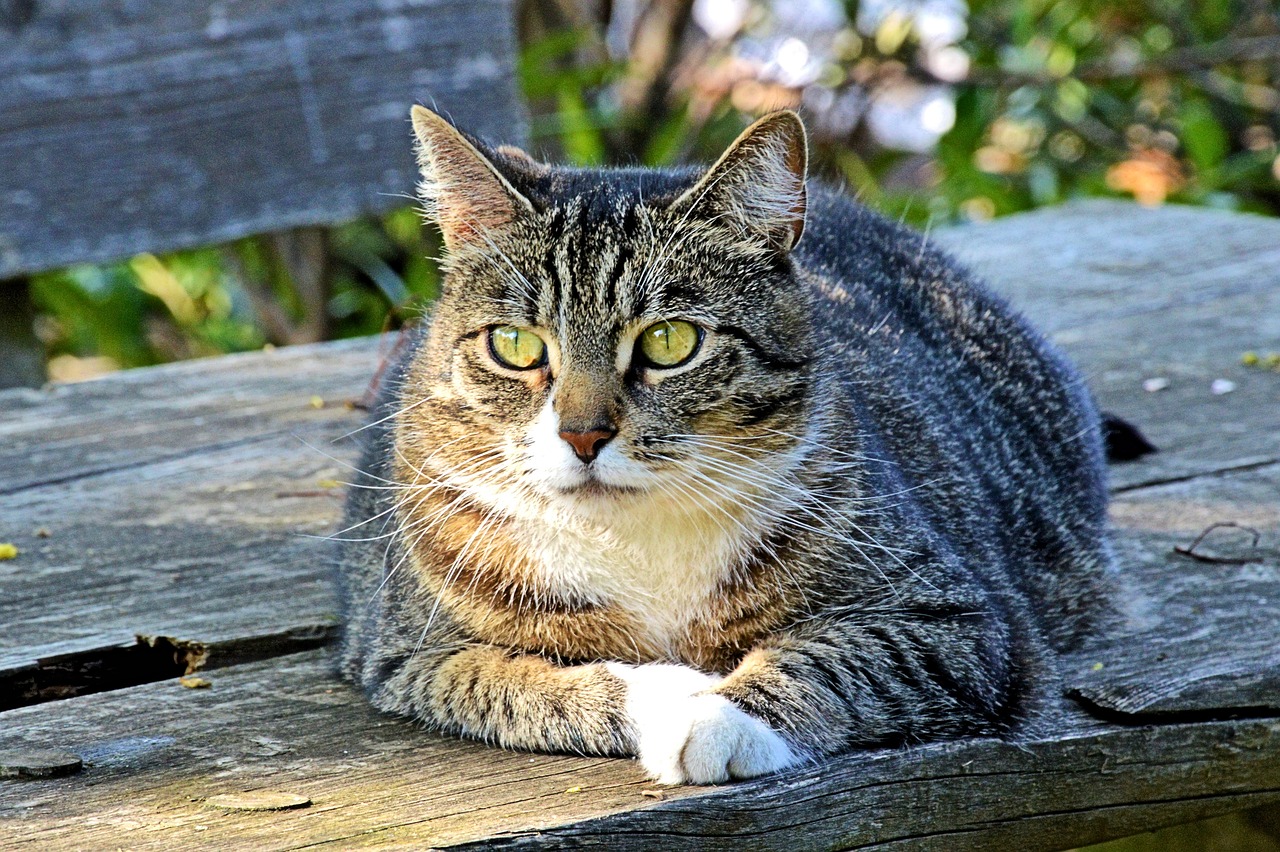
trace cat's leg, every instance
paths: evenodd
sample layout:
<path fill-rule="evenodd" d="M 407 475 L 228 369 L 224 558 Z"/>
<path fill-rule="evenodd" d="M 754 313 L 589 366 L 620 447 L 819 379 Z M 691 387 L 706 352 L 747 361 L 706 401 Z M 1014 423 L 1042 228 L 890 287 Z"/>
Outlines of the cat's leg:
<path fill-rule="evenodd" d="M 1013 660 L 1005 631 L 996 620 L 979 617 L 946 618 L 904 615 L 809 621 L 801 628 L 772 635 L 757 645 L 730 674 L 709 691 L 636 714 L 641 763 L 665 783 L 710 783 L 771 773 L 801 761 L 858 747 L 996 732 L 1008 721 Z"/>
<path fill-rule="evenodd" d="M 539 655 L 517 653 L 487 645 L 472 645 L 453 651 L 424 651 L 380 666 L 383 677 L 370 677 L 372 702 L 381 709 L 419 718 L 434 728 L 514 748 L 601 755 L 642 755 L 641 742 L 650 732 L 648 707 L 674 707 L 717 684 L 718 679 L 685 666 L 605 664 L 559 665 Z M 705 696 L 723 704 L 724 699 Z"/>
<path fill-rule="evenodd" d="M 644 770 L 661 784 L 714 783 L 776 772 L 799 761 L 802 755 L 783 737 L 712 689 L 723 679 L 710 677 L 685 666 L 658 664 L 638 665 L 609 664 L 608 669 L 626 684 L 626 712 L 634 728 L 636 753 Z"/>
<path fill-rule="evenodd" d="M 747 711 L 784 730 L 788 737 L 818 754 L 839 752 L 854 747 L 994 732 L 1006 728 L 1025 664 L 1009 625 L 990 613 L 961 614 L 923 611 L 810 621 L 798 628 L 769 637 L 750 652 L 717 691 Z"/>
<path fill-rule="evenodd" d="M 625 755 L 634 753 L 634 737 L 625 710 L 625 686 L 601 664 L 562 666 L 538 655 L 522 654 L 487 645 L 470 645 L 454 650 L 424 650 L 383 666 L 386 675 L 370 691 L 372 702 L 382 710 L 419 718 L 432 728 L 512 748 L 600 755 Z"/>
<path fill-rule="evenodd" d="M 369 678 L 373 703 L 381 709 L 421 719 L 435 729 L 522 749 L 604 755 L 636 755 L 646 773 L 663 783 L 712 783 L 775 772 L 798 761 L 799 753 L 778 734 L 712 690 L 722 679 L 682 665 L 613 663 L 563 666 L 536 655 L 514 653 L 491 646 L 474 645 L 450 652 L 421 652 L 396 662 L 384 661 L 380 678 Z"/>

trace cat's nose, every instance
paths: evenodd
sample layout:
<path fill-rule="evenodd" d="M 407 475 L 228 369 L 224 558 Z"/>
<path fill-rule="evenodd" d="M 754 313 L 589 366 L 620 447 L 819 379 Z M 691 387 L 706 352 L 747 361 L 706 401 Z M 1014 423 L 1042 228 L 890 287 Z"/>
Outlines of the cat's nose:
<path fill-rule="evenodd" d="M 615 435 L 617 430 L 612 428 L 607 428 L 582 432 L 564 431 L 559 431 L 559 437 L 569 444 L 579 459 L 586 464 L 590 464 L 608 442 Z"/>

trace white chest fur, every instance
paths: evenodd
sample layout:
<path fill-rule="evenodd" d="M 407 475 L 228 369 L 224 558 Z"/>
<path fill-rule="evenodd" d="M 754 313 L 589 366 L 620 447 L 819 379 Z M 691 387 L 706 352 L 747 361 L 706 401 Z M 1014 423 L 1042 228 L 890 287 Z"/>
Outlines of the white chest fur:
<path fill-rule="evenodd" d="M 754 543 L 753 525 L 740 506 L 723 505 L 713 495 L 701 503 L 654 499 L 632 504 L 620 504 L 589 522 L 579 516 L 570 522 L 529 524 L 526 528 L 531 552 L 542 573 L 541 581 L 554 590 L 602 604 L 617 606 L 635 615 L 652 646 L 672 648 L 691 624 L 705 616 L 714 605 L 720 582 L 740 563 L 743 551 Z"/>

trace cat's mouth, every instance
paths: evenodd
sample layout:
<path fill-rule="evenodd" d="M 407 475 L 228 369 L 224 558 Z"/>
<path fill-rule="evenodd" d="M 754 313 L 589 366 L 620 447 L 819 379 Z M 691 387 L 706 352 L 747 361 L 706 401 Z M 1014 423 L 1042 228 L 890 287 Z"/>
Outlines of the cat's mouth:
<path fill-rule="evenodd" d="M 640 493 L 643 489 L 635 486 L 627 485 L 609 484 L 588 473 L 587 477 L 580 482 L 572 485 L 559 486 L 555 489 L 558 493 L 567 497 L 584 498 L 617 498 Z"/>

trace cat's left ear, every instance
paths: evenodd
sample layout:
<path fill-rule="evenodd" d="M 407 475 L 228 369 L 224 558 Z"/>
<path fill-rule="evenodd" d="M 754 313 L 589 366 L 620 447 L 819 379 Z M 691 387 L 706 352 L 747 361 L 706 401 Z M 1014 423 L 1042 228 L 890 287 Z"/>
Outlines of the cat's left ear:
<path fill-rule="evenodd" d="M 413 126 L 418 142 L 418 158 L 422 174 L 420 194 L 429 215 L 436 220 L 443 234 L 448 249 L 453 250 L 463 245 L 487 242 L 490 233 L 507 225 L 523 215 L 534 212 L 533 206 L 479 148 L 441 116 L 421 106 L 413 106 L 411 113 Z"/>
<path fill-rule="evenodd" d="M 763 117 L 747 128 L 698 182 L 673 203 L 672 209 L 686 209 L 710 219 L 729 222 L 741 228 L 746 236 L 764 240 L 768 246 L 782 252 L 790 251 L 799 242 L 804 227 L 807 201 L 805 180 L 807 167 L 806 132 L 799 116 L 793 111 L 779 111 Z"/>

